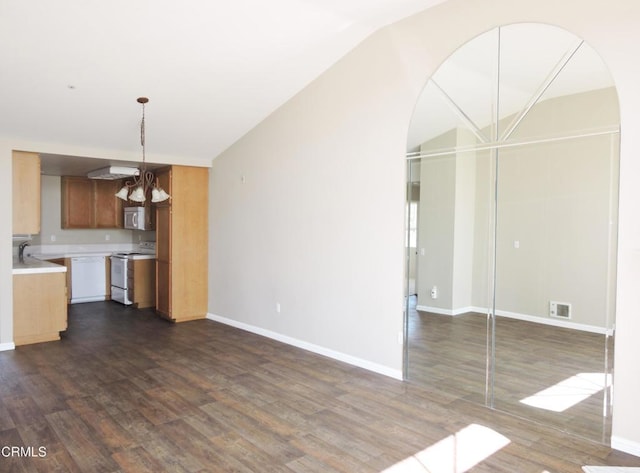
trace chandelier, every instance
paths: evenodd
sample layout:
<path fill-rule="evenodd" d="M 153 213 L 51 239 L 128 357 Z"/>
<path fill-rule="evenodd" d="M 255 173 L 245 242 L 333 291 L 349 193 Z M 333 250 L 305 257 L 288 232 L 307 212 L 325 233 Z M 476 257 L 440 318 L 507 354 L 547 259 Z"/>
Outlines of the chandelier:
<path fill-rule="evenodd" d="M 133 182 L 127 181 L 124 185 L 115 195 L 119 198 L 126 201 L 128 200 L 141 203 L 146 201 L 146 197 L 149 189 L 151 188 L 151 201 L 155 203 L 164 201 L 170 198 L 170 195 L 166 193 L 163 189 L 159 187 L 152 172 L 147 170 L 146 165 L 145 142 L 145 104 L 150 100 L 145 97 L 139 97 L 136 101 L 142 105 L 142 119 L 140 127 L 140 136 L 142 148 L 142 164 L 135 176 Z"/>

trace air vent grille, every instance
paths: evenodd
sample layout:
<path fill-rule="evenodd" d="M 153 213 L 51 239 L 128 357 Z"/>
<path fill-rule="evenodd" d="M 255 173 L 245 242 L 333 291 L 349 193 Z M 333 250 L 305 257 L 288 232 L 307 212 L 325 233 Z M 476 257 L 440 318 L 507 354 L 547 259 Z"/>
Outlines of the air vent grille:
<path fill-rule="evenodd" d="M 571 304 L 569 303 L 554 301 L 550 301 L 549 308 L 549 316 L 553 317 L 565 319 L 571 319 Z"/>

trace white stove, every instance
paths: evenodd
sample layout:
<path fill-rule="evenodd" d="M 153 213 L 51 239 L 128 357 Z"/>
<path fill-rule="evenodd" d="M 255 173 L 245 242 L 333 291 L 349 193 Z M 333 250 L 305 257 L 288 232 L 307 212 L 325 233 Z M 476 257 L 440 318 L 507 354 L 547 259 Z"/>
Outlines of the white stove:
<path fill-rule="evenodd" d="M 155 259 L 155 242 L 149 241 L 139 242 L 138 251 L 124 252 L 115 253 L 111 255 L 111 299 L 122 304 L 129 305 L 133 303 L 128 294 L 134 289 L 128 284 L 132 283 L 132 279 L 129 279 L 129 260 L 151 259 Z"/>
<path fill-rule="evenodd" d="M 133 251 L 119 252 L 112 254 L 112 257 L 128 259 L 154 259 L 156 252 L 156 243 L 153 241 L 141 241 L 138 246 L 138 250 Z"/>

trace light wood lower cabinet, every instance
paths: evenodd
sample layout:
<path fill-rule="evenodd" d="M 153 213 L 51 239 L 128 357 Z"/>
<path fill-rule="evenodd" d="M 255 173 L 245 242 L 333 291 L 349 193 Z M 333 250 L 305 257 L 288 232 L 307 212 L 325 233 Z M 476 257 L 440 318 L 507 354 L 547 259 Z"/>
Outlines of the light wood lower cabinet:
<path fill-rule="evenodd" d="M 49 261 L 57 265 L 65 266 L 67 270 L 65 274 L 66 286 L 66 296 L 67 304 L 70 304 L 72 296 L 71 289 L 71 258 L 57 258 Z"/>
<path fill-rule="evenodd" d="M 13 327 L 14 342 L 16 346 L 56 340 L 60 340 L 60 332 L 67 329 L 67 313 L 66 276 L 64 272 L 49 273 L 21 274 L 13 275 L 13 304 L 14 308 Z"/>
<path fill-rule="evenodd" d="M 128 282 L 129 292 L 128 296 L 135 307 L 142 308 L 154 307 L 156 304 L 155 295 L 156 291 L 155 276 L 155 259 L 143 259 L 135 260 L 130 261 L 128 268 Z"/>

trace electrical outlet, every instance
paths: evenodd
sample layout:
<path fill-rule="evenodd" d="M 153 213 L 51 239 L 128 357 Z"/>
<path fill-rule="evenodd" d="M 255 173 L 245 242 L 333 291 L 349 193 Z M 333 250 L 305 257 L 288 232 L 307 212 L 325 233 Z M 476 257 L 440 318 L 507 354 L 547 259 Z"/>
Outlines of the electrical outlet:
<path fill-rule="evenodd" d="M 110 239 L 110 234 L 105 234 L 105 241 L 109 241 Z"/>
<path fill-rule="evenodd" d="M 437 286 L 433 286 L 430 294 L 432 299 L 437 299 L 438 297 L 438 290 Z"/>
<path fill-rule="evenodd" d="M 50 241 L 53 242 L 57 241 L 56 240 L 56 235 L 53 235 L 53 233 L 50 237 Z"/>
<path fill-rule="evenodd" d="M 281 313 L 281 306 L 279 302 L 277 303 L 276 304 L 276 311 L 277 313 Z"/>

